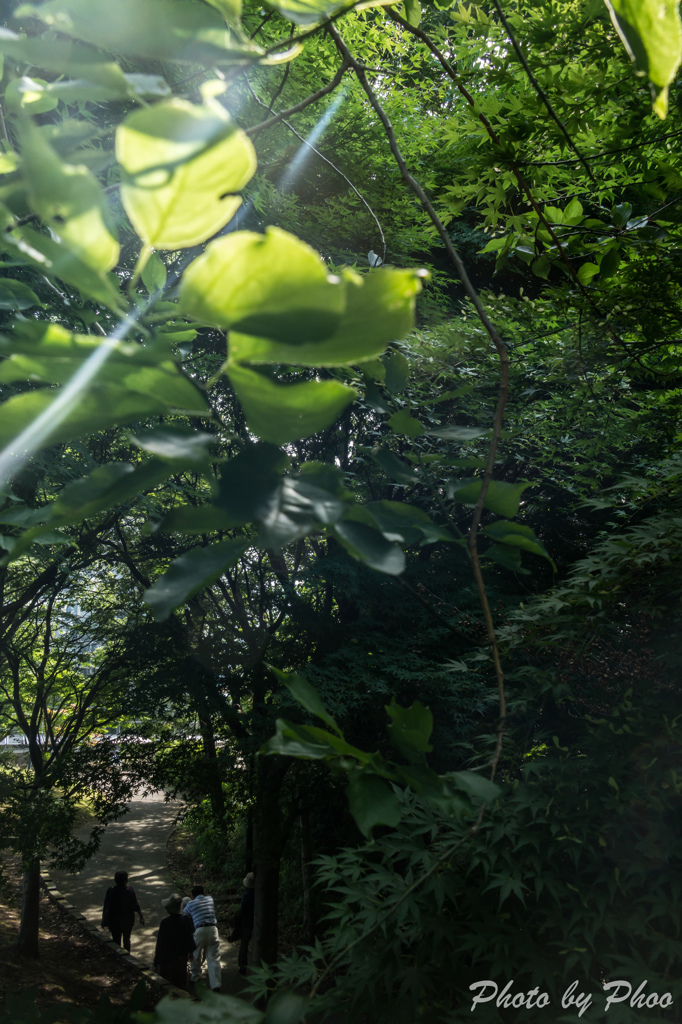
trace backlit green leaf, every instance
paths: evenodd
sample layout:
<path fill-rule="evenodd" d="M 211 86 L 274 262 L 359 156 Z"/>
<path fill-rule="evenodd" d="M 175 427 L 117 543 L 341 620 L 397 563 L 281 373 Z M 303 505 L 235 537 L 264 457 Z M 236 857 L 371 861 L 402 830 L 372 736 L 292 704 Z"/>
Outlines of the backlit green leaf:
<path fill-rule="evenodd" d="M 673 81 L 682 60 L 682 27 L 677 0 L 605 0 L 612 21 L 635 67 L 636 72 L 649 77 L 654 95 L 654 111 L 662 118 L 666 118 L 668 103 L 668 88 Z"/>
<path fill-rule="evenodd" d="M 242 201 L 235 194 L 250 180 L 257 166 L 253 145 L 219 105 L 193 105 L 177 98 L 132 113 L 116 130 L 116 154 L 124 172 L 121 196 L 126 211 L 134 227 L 147 246 L 159 249 L 176 249 L 199 244 L 214 234 L 230 220 Z"/>
<path fill-rule="evenodd" d="M 267 6 L 273 8 L 286 19 L 299 26 L 310 26 L 320 22 L 330 15 L 350 4 L 351 0 L 313 0 L 268 0 Z"/>
<path fill-rule="evenodd" d="M 120 249 L 101 186 L 86 167 L 62 161 L 41 132 L 31 124 L 22 128 L 22 167 L 27 186 L 30 206 L 79 259 L 98 272 L 110 271 L 117 263 Z"/>
<path fill-rule="evenodd" d="M 10 81 L 5 91 L 5 102 L 9 113 L 17 113 L 21 111 L 31 115 L 42 114 L 54 109 L 58 104 L 57 98 L 51 96 L 47 90 L 48 83 L 42 79 L 35 79 L 27 76 L 23 76 Z"/>
<path fill-rule="evenodd" d="M 424 271 L 383 269 L 362 276 L 351 272 L 343 272 L 346 294 L 345 309 L 334 332 L 330 337 L 315 343 L 283 344 L 264 338 L 232 333 L 230 337 L 230 352 L 233 359 L 255 363 L 284 363 L 315 367 L 330 367 L 350 364 L 372 360 L 383 352 L 390 341 L 404 338 L 413 327 L 415 299 L 422 287 L 421 282 L 425 275 Z M 381 365 L 377 377 L 385 371 Z"/>
<path fill-rule="evenodd" d="M 20 254 L 25 261 L 43 274 L 56 277 L 78 289 L 83 297 L 95 300 L 120 313 L 123 307 L 123 297 L 120 292 L 117 279 L 110 274 L 101 274 L 82 259 L 64 240 L 46 235 L 28 226 L 24 226 L 17 230 L 5 235 L 4 244 Z"/>
<path fill-rule="evenodd" d="M 228 30 L 218 12 L 206 6 L 181 0 L 51 0 L 39 5 L 25 5 L 15 13 L 20 16 L 32 15 L 61 33 L 101 48 L 108 52 L 147 58 L 213 65 L 237 56 L 258 52 L 257 47 L 236 40 Z"/>
<path fill-rule="evenodd" d="M 294 346 L 327 337 L 335 330 L 345 305 L 345 290 L 338 278 L 330 276 L 321 258 L 314 250 L 294 236 L 278 228 L 269 227 L 264 235 L 246 231 L 234 233 L 210 243 L 205 252 L 194 261 L 184 274 L 181 291 L 181 309 L 183 314 L 224 329 L 233 328 L 253 334 L 262 334 Z M 252 359 L 249 355 L 231 346 L 231 360 Z"/>

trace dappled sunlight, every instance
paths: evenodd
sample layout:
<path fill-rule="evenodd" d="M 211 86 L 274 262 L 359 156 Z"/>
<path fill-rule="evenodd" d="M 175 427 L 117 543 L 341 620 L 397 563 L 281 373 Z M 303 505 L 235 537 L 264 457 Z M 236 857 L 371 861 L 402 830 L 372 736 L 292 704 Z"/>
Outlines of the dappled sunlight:
<path fill-rule="evenodd" d="M 145 927 L 140 926 L 137 916 L 131 940 L 131 952 L 151 965 L 159 923 L 166 913 L 160 902 L 173 892 L 173 882 L 166 868 L 166 843 L 180 806 L 177 802 L 166 803 L 161 793 L 134 799 L 129 806 L 129 813 L 123 818 L 107 827 L 99 851 L 80 873 L 74 875 L 55 870 L 49 872 L 58 889 L 89 922 L 99 925 L 106 891 L 114 882 L 114 873 L 118 870 L 128 870 L 130 885 L 134 888 L 145 919 Z M 79 833 L 84 837 L 89 830 L 85 828 Z"/>

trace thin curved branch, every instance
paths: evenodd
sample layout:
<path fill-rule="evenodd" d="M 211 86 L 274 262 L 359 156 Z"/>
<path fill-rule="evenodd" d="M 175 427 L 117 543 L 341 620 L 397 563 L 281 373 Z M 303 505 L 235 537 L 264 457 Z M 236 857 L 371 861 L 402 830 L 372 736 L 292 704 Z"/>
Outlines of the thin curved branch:
<path fill-rule="evenodd" d="M 344 63 L 337 71 L 332 80 L 325 86 L 296 104 L 262 122 L 244 130 L 247 135 L 252 136 L 280 122 L 303 109 L 337 88 L 348 67 Z M 268 106 L 257 97 L 254 91 L 250 86 L 252 94 L 259 104 L 270 112 L 277 96 L 276 95 Z"/>
<path fill-rule="evenodd" d="M 348 185 L 364 205 L 376 224 L 382 242 L 382 259 L 385 263 L 386 251 L 386 243 L 384 233 L 380 222 L 374 211 L 365 198 L 347 176 L 330 160 L 308 141 L 284 118 L 291 111 L 287 111 L 254 128 L 259 129 L 279 120 L 305 145 L 338 174 Z M 268 109 L 267 105 L 258 98 L 247 78 L 246 83 L 254 98 L 263 108 Z M 350 65 L 344 63 L 337 73 L 338 80 L 333 87 L 334 89 L 343 75 Z M 317 98 L 321 95 L 332 90 L 332 83 L 314 97 Z M 304 106 L 313 101 L 309 98 L 303 105 Z M 302 109 L 300 103 L 297 108 L 291 110 Z"/>
<path fill-rule="evenodd" d="M 487 492 L 491 481 L 500 438 L 509 385 L 509 358 L 506 348 L 488 315 L 459 255 L 454 246 L 448 232 L 422 187 L 409 170 L 398 144 L 392 124 L 368 80 L 363 67 L 357 62 L 334 26 L 329 24 L 328 30 L 344 60 L 352 67 L 369 101 L 383 125 L 391 150 L 405 182 L 415 194 L 437 230 L 471 301 L 497 352 L 500 363 L 500 390 L 494 421 L 493 433 L 479 497 L 470 528 L 468 545 L 479 598 L 484 617 L 488 639 L 492 650 L 499 697 L 499 720 L 496 749 L 491 764 L 491 778 L 494 778 L 501 754 L 506 718 L 506 702 L 504 678 L 495 630 L 477 550 L 477 537 Z"/>

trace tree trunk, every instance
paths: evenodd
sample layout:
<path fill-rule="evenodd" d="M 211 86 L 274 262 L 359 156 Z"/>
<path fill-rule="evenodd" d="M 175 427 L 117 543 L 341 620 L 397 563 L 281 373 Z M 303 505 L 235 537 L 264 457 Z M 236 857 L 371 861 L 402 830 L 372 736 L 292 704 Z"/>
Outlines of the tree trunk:
<path fill-rule="evenodd" d="M 300 845 L 303 898 L 304 932 L 306 943 L 313 944 L 315 936 L 315 915 L 313 911 L 313 906 L 310 864 L 312 855 L 309 816 L 308 809 L 302 798 L 299 803 Z"/>
<path fill-rule="evenodd" d="M 256 799 L 253 818 L 253 853 L 255 880 L 255 904 L 253 946 L 254 964 L 273 964 L 277 961 L 278 941 L 278 919 L 279 871 L 282 848 L 280 795 L 283 779 L 291 762 L 286 757 L 258 757 L 256 772 Z"/>
<path fill-rule="evenodd" d="M 218 766 L 214 731 L 210 716 L 200 712 L 198 718 L 204 756 L 204 761 L 207 767 L 206 782 L 213 816 L 216 822 L 221 828 L 224 824 L 225 805 L 221 779 Z"/>
<path fill-rule="evenodd" d="M 34 860 L 24 869 L 23 880 L 22 907 L 21 920 L 18 941 L 18 947 L 19 953 L 25 956 L 36 958 L 39 956 L 39 915 L 40 893 L 40 860 Z"/>

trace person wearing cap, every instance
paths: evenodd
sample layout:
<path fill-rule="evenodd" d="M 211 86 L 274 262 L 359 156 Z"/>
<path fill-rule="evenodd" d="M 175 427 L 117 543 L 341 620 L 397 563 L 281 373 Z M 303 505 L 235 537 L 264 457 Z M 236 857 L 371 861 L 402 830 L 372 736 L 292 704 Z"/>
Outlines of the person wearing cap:
<path fill-rule="evenodd" d="M 245 891 L 242 895 L 239 912 L 240 938 L 241 938 L 238 959 L 239 970 L 241 974 L 247 974 L 248 958 L 248 948 L 253 933 L 255 898 L 255 877 L 253 872 L 248 872 L 243 881 Z"/>
<path fill-rule="evenodd" d="M 198 885 L 192 888 L 192 900 L 185 906 L 184 914 L 190 917 L 193 923 L 195 948 L 191 963 L 191 979 L 193 983 L 200 979 L 202 970 L 202 954 L 205 953 L 210 988 L 214 991 L 220 991 L 221 981 L 220 948 L 215 909 L 213 898 L 204 894 L 203 886 Z"/>
<path fill-rule="evenodd" d="M 155 970 L 174 986 L 183 989 L 187 989 L 187 964 L 195 948 L 192 923 L 190 919 L 182 913 L 180 896 L 174 893 L 167 899 L 162 901 L 162 906 L 168 911 L 168 916 L 161 921 L 158 932 L 154 962 Z"/>

